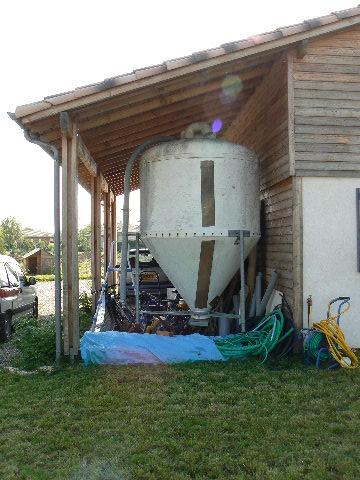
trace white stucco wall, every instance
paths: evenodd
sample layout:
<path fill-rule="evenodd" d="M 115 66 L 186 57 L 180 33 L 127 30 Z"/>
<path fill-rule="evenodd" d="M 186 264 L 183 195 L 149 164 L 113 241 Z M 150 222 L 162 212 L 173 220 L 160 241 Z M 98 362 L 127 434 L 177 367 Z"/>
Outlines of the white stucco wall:
<path fill-rule="evenodd" d="M 340 324 L 351 346 L 360 348 L 360 274 L 357 270 L 356 188 L 360 188 L 360 179 L 342 178 L 305 178 L 303 180 L 303 284 L 304 326 L 307 326 L 307 297 L 311 294 L 313 298 L 313 321 L 325 318 L 328 301 L 336 296 L 351 296 L 351 311 L 345 314 Z"/>

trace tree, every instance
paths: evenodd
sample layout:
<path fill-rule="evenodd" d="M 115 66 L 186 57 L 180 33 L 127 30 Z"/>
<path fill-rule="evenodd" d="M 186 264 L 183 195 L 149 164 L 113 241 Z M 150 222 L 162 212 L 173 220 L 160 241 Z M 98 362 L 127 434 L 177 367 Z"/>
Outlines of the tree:
<path fill-rule="evenodd" d="M 91 249 L 91 225 L 87 225 L 78 231 L 78 250 L 79 252 L 90 253 Z"/>
<path fill-rule="evenodd" d="M 0 226 L 0 254 L 2 254 L 5 250 L 5 244 L 1 228 Z"/>
<path fill-rule="evenodd" d="M 3 240 L 3 249 L 4 253 L 11 256 L 16 257 L 22 256 L 26 241 L 23 236 L 21 224 L 13 217 L 7 217 L 1 222 L 0 226 L 1 236 Z"/>

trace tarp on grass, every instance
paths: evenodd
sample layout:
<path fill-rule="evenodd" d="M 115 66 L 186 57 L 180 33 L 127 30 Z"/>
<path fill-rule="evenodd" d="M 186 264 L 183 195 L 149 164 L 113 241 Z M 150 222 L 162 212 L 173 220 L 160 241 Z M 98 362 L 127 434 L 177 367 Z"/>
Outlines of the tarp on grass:
<path fill-rule="evenodd" d="M 225 360 L 217 348 L 212 338 L 197 334 L 188 335 L 184 336 L 180 335 L 170 337 L 151 334 L 143 334 L 109 331 L 107 332 L 86 332 L 82 338 L 80 344 L 81 355 L 85 364 L 148 364 L 171 363 L 202 361 L 218 361 Z"/>

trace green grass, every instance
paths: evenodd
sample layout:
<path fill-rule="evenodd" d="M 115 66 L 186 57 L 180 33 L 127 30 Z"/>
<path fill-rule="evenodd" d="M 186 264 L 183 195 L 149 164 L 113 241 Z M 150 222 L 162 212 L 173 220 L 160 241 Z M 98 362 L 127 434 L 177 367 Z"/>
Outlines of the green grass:
<path fill-rule="evenodd" d="M 0 371 L 0 479 L 102 479 L 186 480 L 191 479 L 262 479 L 286 480 L 299 479 L 360 479 L 359 449 L 360 445 L 360 372 L 335 371 L 331 372 L 305 368 L 300 363 L 284 364 L 276 368 L 264 367 L 249 363 L 229 362 L 156 367 L 82 367 L 64 368 L 51 375 L 41 374 L 24 378 Z"/>
<path fill-rule="evenodd" d="M 40 275 L 35 275 L 35 278 L 37 282 L 42 282 L 55 281 L 55 275 L 53 274 L 44 274 Z M 91 279 L 91 274 L 89 273 L 83 272 L 79 272 L 79 279 L 82 280 L 86 280 Z"/>

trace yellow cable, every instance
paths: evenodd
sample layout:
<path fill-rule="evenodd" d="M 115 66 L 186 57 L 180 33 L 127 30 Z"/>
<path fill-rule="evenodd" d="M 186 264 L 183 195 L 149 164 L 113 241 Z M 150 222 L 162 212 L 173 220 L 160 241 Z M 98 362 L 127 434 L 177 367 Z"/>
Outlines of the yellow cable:
<path fill-rule="evenodd" d="M 329 304 L 328 314 L 328 318 L 313 324 L 313 328 L 323 333 L 326 337 L 330 351 L 335 360 L 344 368 L 353 369 L 359 367 L 359 362 L 357 356 L 346 342 L 344 333 L 343 332 L 337 323 L 338 317 L 349 310 L 350 306 L 349 304 L 340 314 L 332 315 L 330 313 L 330 306 Z"/>

